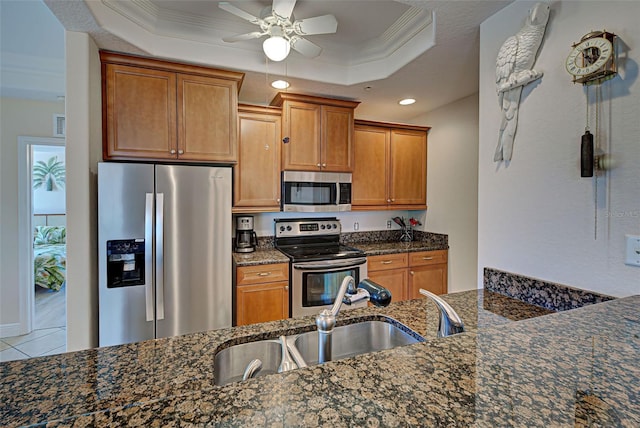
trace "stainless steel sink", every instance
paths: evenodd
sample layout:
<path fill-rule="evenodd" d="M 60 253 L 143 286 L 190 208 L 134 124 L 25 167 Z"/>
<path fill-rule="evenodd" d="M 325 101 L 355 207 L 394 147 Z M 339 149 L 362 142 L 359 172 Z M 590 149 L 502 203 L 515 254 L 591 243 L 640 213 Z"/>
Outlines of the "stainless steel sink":
<path fill-rule="evenodd" d="M 332 335 L 332 360 L 338 360 L 362 354 L 394 348 L 400 346 L 416 343 L 424 341 L 413 336 L 394 325 L 383 321 L 367 321 L 334 328 Z M 298 335 L 294 341 L 294 345 L 308 365 L 318 364 L 318 334 L 316 330 Z"/>
<path fill-rule="evenodd" d="M 250 362 L 255 359 L 261 360 L 262 366 L 260 370 L 256 372 L 253 377 L 257 377 L 275 373 L 277 372 L 281 362 L 282 354 L 281 346 L 279 340 L 263 340 L 231 346 L 219 352 L 215 355 L 214 366 L 215 385 L 224 385 L 242 380 L 244 372 Z"/>

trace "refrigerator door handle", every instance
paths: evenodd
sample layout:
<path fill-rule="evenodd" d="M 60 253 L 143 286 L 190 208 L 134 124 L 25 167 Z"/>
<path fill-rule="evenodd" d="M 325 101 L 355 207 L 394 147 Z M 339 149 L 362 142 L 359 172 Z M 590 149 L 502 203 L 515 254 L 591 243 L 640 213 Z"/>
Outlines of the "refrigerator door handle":
<path fill-rule="evenodd" d="M 164 319 L 164 193 L 157 193 L 156 196 L 156 283 L 156 315 L 158 321 Z"/>
<path fill-rule="evenodd" d="M 153 193 L 146 193 L 145 202 L 145 297 L 146 321 L 154 321 L 153 306 L 153 283 L 152 279 L 153 259 L 152 253 L 153 249 L 152 243 L 153 241 Z"/>

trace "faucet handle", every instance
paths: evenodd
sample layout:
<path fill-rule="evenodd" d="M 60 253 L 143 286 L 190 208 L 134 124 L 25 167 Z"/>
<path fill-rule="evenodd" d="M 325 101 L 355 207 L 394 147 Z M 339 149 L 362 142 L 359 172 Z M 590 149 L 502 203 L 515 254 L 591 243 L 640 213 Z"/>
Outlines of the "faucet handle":
<path fill-rule="evenodd" d="M 392 300 L 392 295 L 390 291 L 384 287 L 369 279 L 364 279 L 358 284 L 358 288 L 365 290 L 370 294 L 370 302 L 376 306 L 381 307 L 385 307 L 389 305 Z"/>
<path fill-rule="evenodd" d="M 420 294 L 424 295 L 434 301 L 439 310 L 440 314 L 439 318 L 438 337 L 444 337 L 464 332 L 464 325 L 460 317 L 448 303 L 435 294 L 423 289 L 419 289 Z"/>

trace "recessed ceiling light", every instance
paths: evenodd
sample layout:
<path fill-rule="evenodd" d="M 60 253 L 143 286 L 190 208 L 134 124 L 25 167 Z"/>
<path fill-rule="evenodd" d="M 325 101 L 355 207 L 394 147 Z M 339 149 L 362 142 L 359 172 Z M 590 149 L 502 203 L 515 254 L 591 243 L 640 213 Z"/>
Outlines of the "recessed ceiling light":
<path fill-rule="evenodd" d="M 401 105 L 410 105 L 416 102 L 416 100 L 411 98 L 407 98 L 407 99 L 400 100 L 399 103 Z"/>
<path fill-rule="evenodd" d="M 290 83 L 286 81 L 282 80 L 276 80 L 271 83 L 271 86 L 276 89 L 285 89 L 289 87 L 290 85 Z"/>

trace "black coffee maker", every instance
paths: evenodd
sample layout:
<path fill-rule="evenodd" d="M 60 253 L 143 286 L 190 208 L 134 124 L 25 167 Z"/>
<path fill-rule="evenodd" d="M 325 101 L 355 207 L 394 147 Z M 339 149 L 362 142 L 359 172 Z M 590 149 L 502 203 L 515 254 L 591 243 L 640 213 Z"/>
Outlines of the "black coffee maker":
<path fill-rule="evenodd" d="M 257 244 L 257 236 L 253 229 L 253 216 L 237 216 L 236 221 L 235 248 L 235 252 L 242 253 L 247 253 L 255 251 Z"/>

